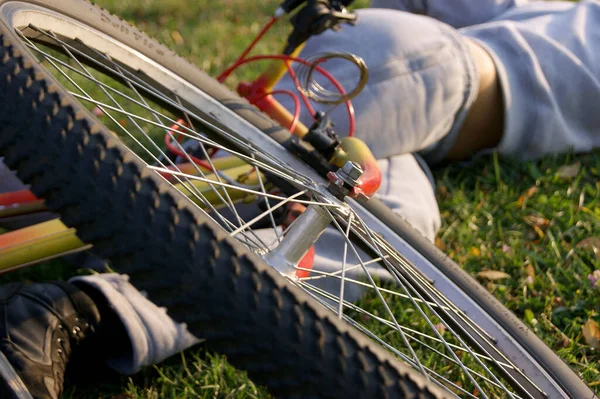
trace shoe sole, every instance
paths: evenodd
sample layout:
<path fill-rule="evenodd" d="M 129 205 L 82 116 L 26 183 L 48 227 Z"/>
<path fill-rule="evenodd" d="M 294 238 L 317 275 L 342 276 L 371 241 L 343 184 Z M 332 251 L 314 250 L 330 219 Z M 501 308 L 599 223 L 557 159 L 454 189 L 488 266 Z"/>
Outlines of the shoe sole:
<path fill-rule="evenodd" d="M 27 388 L 4 354 L 0 351 L 0 376 L 2 377 L 0 380 L 0 397 L 8 399 L 34 399 Z"/>

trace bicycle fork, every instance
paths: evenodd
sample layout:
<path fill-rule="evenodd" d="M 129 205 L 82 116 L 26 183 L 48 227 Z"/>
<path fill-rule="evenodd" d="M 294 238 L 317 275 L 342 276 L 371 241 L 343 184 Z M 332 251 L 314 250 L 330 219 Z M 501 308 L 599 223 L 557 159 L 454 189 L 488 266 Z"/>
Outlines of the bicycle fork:
<path fill-rule="evenodd" d="M 298 271 L 304 271 L 309 272 L 309 270 L 304 270 L 312 268 L 312 262 L 305 268 L 302 267 L 301 263 L 309 252 L 314 244 L 325 230 L 332 220 L 330 213 L 321 207 L 314 205 L 310 205 L 293 223 L 277 247 L 264 256 L 265 261 L 277 270 L 282 274 L 290 278 L 295 278 L 300 277 Z"/>

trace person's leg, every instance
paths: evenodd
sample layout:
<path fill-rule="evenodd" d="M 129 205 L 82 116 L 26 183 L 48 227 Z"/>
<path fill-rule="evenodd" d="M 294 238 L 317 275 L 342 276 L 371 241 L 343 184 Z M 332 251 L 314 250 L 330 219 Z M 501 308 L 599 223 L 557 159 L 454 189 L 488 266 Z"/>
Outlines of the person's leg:
<path fill-rule="evenodd" d="M 501 15 L 512 8 L 516 6 L 527 4 L 531 0 L 420 0 L 373 0 L 371 6 L 375 8 L 384 8 L 400 10 L 429 16 L 457 28 L 474 25 L 486 22 Z"/>
<path fill-rule="evenodd" d="M 42 284 L 21 284 L 17 283 L 0 285 L 0 398 L 5 399 L 21 399 L 25 398 L 48 399 L 58 399 L 63 389 L 63 380 L 69 359 L 91 338 L 101 329 L 102 316 L 91 298 L 71 284 L 58 282 Z"/>
<path fill-rule="evenodd" d="M 68 363 L 76 356 L 87 362 L 105 362 L 121 374 L 133 374 L 146 365 L 154 364 L 195 344 L 198 340 L 188 333 L 184 325 L 176 323 L 167 314 L 165 309 L 157 307 L 129 283 L 126 276 L 114 274 L 98 274 L 90 276 L 73 278 L 69 283 L 64 282 L 0 285 L 0 398 L 20 399 L 32 396 L 37 399 L 58 399 L 63 389 L 64 377 Z"/>
<path fill-rule="evenodd" d="M 511 8 L 494 21 L 456 31 L 437 21 L 393 10 L 365 10 L 359 14 L 359 24 L 338 32 L 329 32 L 310 40 L 303 54 L 309 55 L 323 51 L 347 51 L 363 57 L 371 71 L 371 81 L 354 101 L 357 114 L 357 136 L 365 140 L 379 157 L 420 150 L 429 162 L 452 161 L 463 159 L 483 150 L 497 148 L 502 154 L 530 158 L 571 150 L 588 151 L 598 146 L 598 113 L 595 109 L 600 97 L 599 45 L 600 2 L 584 1 L 579 3 L 561 2 L 533 2 Z M 331 69 L 349 87 L 356 79 L 356 70 L 340 63 Z M 342 108 L 332 112 L 340 133 L 348 129 Z M 459 90 L 464 94 L 462 103 L 457 102 Z M 285 88 L 295 86 L 288 81 Z"/>
<path fill-rule="evenodd" d="M 493 57 L 501 83 L 505 112 L 503 138 L 496 149 L 502 154 L 525 159 L 538 158 L 548 154 L 571 151 L 586 152 L 600 146 L 600 114 L 597 109 L 600 102 L 600 1 L 584 1 L 579 3 L 551 2 L 537 2 L 509 11 L 500 20 L 460 30 L 463 35 L 476 39 Z"/>
<path fill-rule="evenodd" d="M 469 43 L 454 28 L 430 18 L 393 10 L 373 9 L 358 10 L 358 23 L 354 26 L 344 26 L 340 32 L 328 31 L 309 40 L 300 56 L 305 57 L 324 52 L 345 52 L 354 54 L 364 59 L 369 71 L 369 79 L 361 93 L 352 100 L 356 114 L 356 136 L 366 142 L 377 159 L 401 154 L 417 152 L 437 146 L 437 158 L 449 147 L 448 143 L 438 144 L 444 137 L 456 135 L 478 93 L 479 78 L 475 61 L 471 53 Z M 347 61 L 331 60 L 322 65 L 349 90 L 356 84 L 358 73 L 356 67 Z M 346 135 L 348 130 L 348 117 L 344 106 L 339 106 L 329 113 L 339 135 Z M 294 90 L 296 86 L 287 75 L 276 88 Z M 293 103 L 288 97 L 281 97 L 281 102 L 289 109 L 293 109 Z M 307 124 L 312 120 L 304 109 L 300 119 Z M 317 104 L 316 108 L 326 111 L 330 106 Z M 331 85 L 319 80 L 327 89 L 334 90 Z"/>
<path fill-rule="evenodd" d="M 169 357 L 182 351 L 199 342 L 199 340 L 189 333 L 185 325 L 176 322 L 168 316 L 167 309 L 158 307 L 148 299 L 130 283 L 127 276 L 113 273 L 104 273 L 74 278 L 68 281 L 84 291 L 94 299 L 96 303 L 104 303 L 118 319 L 118 323 L 113 323 L 122 327 L 123 334 L 121 338 L 128 343 L 125 350 L 114 354 L 106 359 L 107 364 L 112 368 L 122 374 L 129 375 L 136 373 L 145 366 L 156 364 Z"/>

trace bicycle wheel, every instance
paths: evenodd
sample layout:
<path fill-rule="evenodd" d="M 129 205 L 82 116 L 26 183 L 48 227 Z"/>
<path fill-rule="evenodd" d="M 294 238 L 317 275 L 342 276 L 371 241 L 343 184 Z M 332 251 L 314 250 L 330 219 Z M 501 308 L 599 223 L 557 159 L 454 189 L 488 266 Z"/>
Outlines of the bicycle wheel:
<path fill-rule="evenodd" d="M 494 301 L 495 312 L 481 306 L 436 263 L 421 255 L 389 227 L 394 217 L 386 214 L 384 223 L 357 202 L 341 202 L 327 191 L 324 180 L 310 168 L 284 149 L 290 136 L 196 69 L 132 27 L 88 3 L 77 0 L 19 2 L 0 1 L 1 34 L 0 99 L 0 152 L 37 195 L 103 257 L 110 259 L 115 269 L 131 276 L 131 282 L 201 337 L 277 395 L 293 397 L 590 397 L 594 394 L 556 356 L 540 358 L 495 320 L 506 310 Z M 304 253 L 281 252 L 291 238 L 316 237 L 325 229 L 316 246 L 340 248 L 340 252 L 319 260 L 312 269 L 297 266 Z M 280 222 L 289 215 L 288 204 L 307 206 L 308 210 L 290 224 Z M 235 109 L 261 128 L 271 127 L 279 143 L 230 110 Z M 161 144 L 165 137 L 174 151 L 164 151 Z M 214 156 L 215 149 L 227 157 Z"/>

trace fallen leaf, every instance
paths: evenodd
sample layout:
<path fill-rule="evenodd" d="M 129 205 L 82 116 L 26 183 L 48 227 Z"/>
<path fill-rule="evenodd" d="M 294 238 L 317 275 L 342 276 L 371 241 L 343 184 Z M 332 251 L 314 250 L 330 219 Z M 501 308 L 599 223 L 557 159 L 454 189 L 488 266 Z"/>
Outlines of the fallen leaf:
<path fill-rule="evenodd" d="M 99 107 L 95 107 L 92 111 L 92 112 L 96 117 L 100 117 L 104 115 L 104 113 Z"/>
<path fill-rule="evenodd" d="M 581 164 L 577 161 L 575 164 L 562 166 L 558 171 L 557 173 L 560 178 L 567 179 L 572 179 L 576 177 L 577 177 L 581 168 Z"/>
<path fill-rule="evenodd" d="M 176 44 L 180 45 L 184 44 L 184 40 L 181 34 L 177 31 L 172 31 L 171 34 L 172 39 L 174 40 Z"/>
<path fill-rule="evenodd" d="M 476 211 L 480 209 L 486 204 L 485 199 L 482 200 L 476 205 L 475 210 Z"/>
<path fill-rule="evenodd" d="M 582 330 L 583 336 L 587 344 L 591 347 L 595 349 L 600 349 L 600 328 L 598 324 L 592 319 L 588 319 L 588 321 L 583 325 Z"/>
<path fill-rule="evenodd" d="M 544 217 L 533 215 L 529 215 L 524 218 L 525 220 L 528 224 L 537 226 L 541 228 L 545 228 L 549 226 L 551 222 L 550 221 L 550 220 Z"/>
<path fill-rule="evenodd" d="M 524 193 L 520 196 L 517 202 L 518 205 L 521 206 L 535 194 L 538 190 L 537 186 L 533 186 L 530 188 Z"/>
<path fill-rule="evenodd" d="M 447 196 L 449 191 L 447 187 L 448 186 L 442 185 L 444 184 L 439 184 L 437 187 L 438 195 L 442 196 L 443 197 Z"/>
<path fill-rule="evenodd" d="M 531 277 L 535 277 L 535 270 L 534 266 L 530 263 L 528 263 L 526 267 L 526 272 L 527 276 Z"/>
<path fill-rule="evenodd" d="M 563 306 L 564 304 L 564 302 L 562 298 L 560 297 L 555 297 L 554 300 L 554 306 L 556 307 Z"/>
<path fill-rule="evenodd" d="M 447 329 L 445 325 L 444 324 L 440 322 L 440 323 L 435 324 L 434 327 L 439 333 L 443 335 Z"/>
<path fill-rule="evenodd" d="M 585 239 L 576 244 L 577 248 L 585 250 L 589 250 L 593 251 L 597 258 L 600 258 L 600 237 L 589 237 Z"/>
<path fill-rule="evenodd" d="M 532 286 L 534 283 L 534 278 L 531 276 L 527 276 L 525 280 L 525 282 L 528 286 Z"/>
<path fill-rule="evenodd" d="M 481 252 L 479 248 L 475 247 L 471 247 L 470 251 L 469 249 L 469 254 L 470 254 L 477 257 L 481 256 Z"/>
<path fill-rule="evenodd" d="M 477 273 L 478 277 L 487 279 L 493 281 L 499 280 L 512 277 L 510 275 L 504 272 L 492 270 L 485 270 Z"/>
<path fill-rule="evenodd" d="M 542 229 L 546 228 L 550 225 L 551 221 L 546 218 L 534 215 L 529 215 L 524 217 L 524 221 L 533 228 L 540 238 L 544 238 L 545 234 Z"/>
<path fill-rule="evenodd" d="M 445 252 L 447 248 L 446 244 L 438 237 L 436 237 L 435 240 L 435 246 L 442 251 Z"/>

